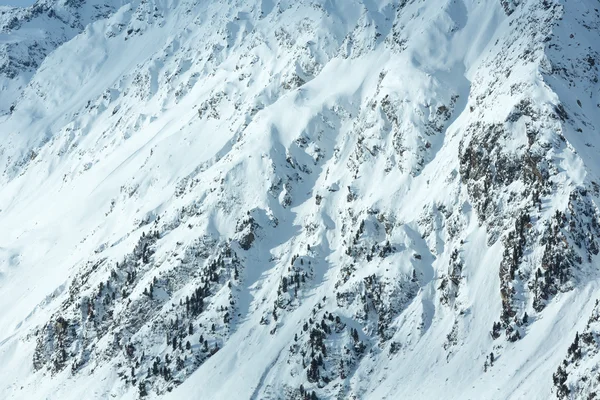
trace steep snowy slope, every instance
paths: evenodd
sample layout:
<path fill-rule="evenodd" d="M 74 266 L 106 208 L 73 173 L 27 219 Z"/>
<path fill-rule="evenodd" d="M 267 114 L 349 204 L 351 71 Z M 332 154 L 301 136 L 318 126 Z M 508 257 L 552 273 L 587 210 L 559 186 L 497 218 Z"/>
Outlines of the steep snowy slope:
<path fill-rule="evenodd" d="M 599 210 L 598 51 L 599 4 L 595 1 L 434 0 L 420 1 L 354 0 L 57 2 L 48 0 L 26 8 L 0 8 L 0 292 L 0 391 L 5 399 L 203 398 L 284 399 L 325 398 L 586 398 L 600 390 L 591 377 L 598 373 L 597 328 Z"/>
<path fill-rule="evenodd" d="M 123 2 L 107 1 L 39 1 L 30 7 L 26 7 L 18 2 L 0 2 L 0 89 L 2 93 L 0 100 L 0 115 L 7 113 L 14 107 L 16 100 L 46 56 L 63 43 L 71 39 L 78 34 L 91 22 L 111 15 Z M 22 6 L 17 8 L 11 6 Z"/>

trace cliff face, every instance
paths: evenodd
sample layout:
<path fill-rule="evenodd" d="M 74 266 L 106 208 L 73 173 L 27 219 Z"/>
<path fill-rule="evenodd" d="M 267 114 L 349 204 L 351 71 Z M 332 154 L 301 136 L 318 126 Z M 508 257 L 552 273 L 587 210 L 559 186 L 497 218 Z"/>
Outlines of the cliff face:
<path fill-rule="evenodd" d="M 594 347 L 600 225 L 597 205 L 600 194 L 598 152 L 598 29 L 600 17 L 592 2 L 468 0 L 394 1 L 146 1 L 124 2 L 39 2 L 28 8 L 0 8 L 0 325 L 7 327 L 0 337 L 0 389 L 10 398 L 250 398 L 254 399 L 357 398 L 587 398 L 598 389 L 591 377 L 598 367 Z"/>

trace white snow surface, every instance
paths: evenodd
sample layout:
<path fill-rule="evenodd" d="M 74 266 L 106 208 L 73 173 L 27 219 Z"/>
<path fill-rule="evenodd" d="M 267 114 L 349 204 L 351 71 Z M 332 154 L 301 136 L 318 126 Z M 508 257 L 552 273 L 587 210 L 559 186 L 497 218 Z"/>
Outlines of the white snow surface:
<path fill-rule="evenodd" d="M 403 0 L 151 0 L 123 2 L 57 2 L 38 13 L 0 5 L 0 45 L 8 67 L 0 72 L 0 333 L 0 399 L 138 399 L 142 382 L 151 398 L 186 399 L 300 399 L 299 385 L 321 398 L 390 399 L 548 399 L 556 395 L 552 377 L 577 332 L 583 331 L 599 294 L 598 258 L 592 251 L 598 199 L 600 103 L 596 67 L 600 62 L 597 1 Z M 550 246 L 541 238 L 558 210 L 574 217 L 564 241 L 583 260 L 570 266 L 569 279 L 536 310 L 534 276 Z M 491 336 L 492 327 L 502 314 L 502 265 L 517 218 L 526 211 L 531 217 L 516 277 L 510 281 L 520 340 Z M 341 321 L 324 340 L 327 351 L 317 382 L 307 378 L 311 354 L 310 326 L 336 317 Z M 198 315 L 186 311 L 185 301 L 205 280 L 212 262 L 223 262 Z M 150 373 L 155 357 L 185 358 L 182 369 L 170 361 L 171 380 Z M 148 256 L 125 262 L 142 236 L 158 231 Z M 481 192 L 466 165 L 500 172 Z M 491 155 L 478 165 L 464 154 L 469 146 Z M 281 290 L 297 270 L 305 278 L 295 289 Z M 578 213 L 572 195 L 579 190 L 589 212 Z M 169 328 L 178 333 L 184 349 L 171 349 Z M 514 158 L 515 177 L 495 179 Z M 18 57 L 39 59 L 39 65 L 10 64 Z M 505 132 L 494 139 L 480 139 L 499 126 Z M 219 351 L 203 351 L 201 335 Z M 38 54 L 28 46 L 39 41 L 44 50 Z M 489 353 L 495 353 L 493 365 L 487 367 Z M 9 27 L 12 15 L 22 22 Z M 176 318 L 184 327 L 171 329 Z M 58 317 L 68 320 L 64 332 Z"/>

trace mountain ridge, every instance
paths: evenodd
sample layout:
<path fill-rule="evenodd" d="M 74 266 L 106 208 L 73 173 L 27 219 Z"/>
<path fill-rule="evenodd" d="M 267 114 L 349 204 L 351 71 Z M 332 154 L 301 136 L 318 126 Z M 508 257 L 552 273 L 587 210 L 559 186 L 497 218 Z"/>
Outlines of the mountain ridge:
<path fill-rule="evenodd" d="M 80 25 L 34 57 L 33 68 L 0 70 L 11 109 L 1 117 L 0 190 L 0 260 L 1 324 L 11 328 L 0 340 L 3 391 L 11 398 L 141 397 L 260 398 L 425 398 L 573 398 L 592 395 L 598 388 L 584 378 L 597 369 L 593 341 L 599 228 L 596 139 L 598 12 L 586 1 L 355 1 L 247 2 L 139 1 L 110 5 L 107 13 L 87 14 L 99 4 L 78 2 Z M 50 2 L 5 12 L 26 20 L 37 9 L 72 10 L 71 3 Z M 20 26 L 1 24 L 3 34 L 14 35 Z M 5 55 L 16 49 L 0 42 Z"/>

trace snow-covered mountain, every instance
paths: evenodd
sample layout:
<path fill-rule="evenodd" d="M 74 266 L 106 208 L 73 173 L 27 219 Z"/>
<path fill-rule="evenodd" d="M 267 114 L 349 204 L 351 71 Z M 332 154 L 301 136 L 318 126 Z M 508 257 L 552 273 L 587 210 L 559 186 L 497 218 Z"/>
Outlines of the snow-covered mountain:
<path fill-rule="evenodd" d="M 600 83 L 600 3 L 595 0 L 41 0 L 29 7 L 0 7 L 0 328 L 0 399 L 230 399 L 503 399 L 594 398 L 600 391 L 600 272 L 599 268 L 600 215 Z"/>

